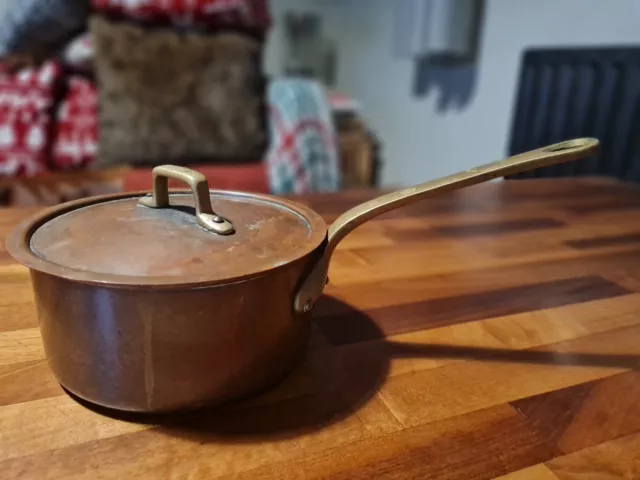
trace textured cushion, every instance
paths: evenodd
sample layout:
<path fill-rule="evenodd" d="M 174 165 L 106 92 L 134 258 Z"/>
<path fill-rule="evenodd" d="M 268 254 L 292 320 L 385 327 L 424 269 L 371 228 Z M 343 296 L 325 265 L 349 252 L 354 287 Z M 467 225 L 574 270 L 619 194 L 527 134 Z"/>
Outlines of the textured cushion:
<path fill-rule="evenodd" d="M 266 30 L 271 22 L 267 0 L 169 0 L 91 0 L 95 10 L 101 12 L 136 20 L 142 22 L 156 24 L 168 24 L 184 26 L 194 26 L 208 28 L 233 27 L 241 27 L 258 31 Z"/>
<path fill-rule="evenodd" d="M 60 86 L 61 74 L 59 66 L 54 63 L 48 63 L 37 69 L 26 69 L 14 74 L 0 74 L 0 176 L 9 176 L 34 175 L 46 169 L 46 162 L 51 146 L 52 108 Z"/>
<path fill-rule="evenodd" d="M 70 41 L 61 52 L 60 59 L 67 71 L 88 73 L 92 72 L 93 68 L 94 55 L 93 44 L 90 33 L 85 32 Z"/>
<path fill-rule="evenodd" d="M 271 142 L 266 157 L 269 178 L 272 192 L 281 195 L 294 193 L 333 192 L 339 189 L 342 181 L 337 148 L 336 132 L 333 123 L 332 112 L 324 88 L 316 81 L 289 78 L 273 80 L 269 85 L 267 98 L 270 108 Z"/>
<path fill-rule="evenodd" d="M 265 81 L 261 72 L 261 43 L 251 36 L 229 32 L 216 34 L 182 33 L 169 29 L 147 29 L 129 24 L 121 24 L 96 16 L 91 21 L 95 52 L 95 68 L 99 89 L 100 119 L 100 137 L 99 166 L 121 162 L 156 164 L 164 162 L 183 163 L 234 162 L 261 158 L 266 146 Z"/>
<path fill-rule="evenodd" d="M 55 170 L 64 170 L 81 168 L 87 166 L 93 162 L 96 156 L 98 147 L 97 104 L 97 91 L 95 85 L 84 77 L 75 75 L 68 78 L 67 94 L 61 103 L 57 111 L 55 129 L 55 141 L 53 150 L 51 167 Z"/>

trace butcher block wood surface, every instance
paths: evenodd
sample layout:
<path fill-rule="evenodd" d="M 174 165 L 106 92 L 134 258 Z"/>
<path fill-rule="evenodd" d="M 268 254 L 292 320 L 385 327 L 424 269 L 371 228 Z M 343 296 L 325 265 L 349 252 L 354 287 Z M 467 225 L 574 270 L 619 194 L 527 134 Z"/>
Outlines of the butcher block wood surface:
<path fill-rule="evenodd" d="M 357 229 L 344 240 L 332 259 L 329 287 L 316 308 L 312 337 L 304 361 L 279 385 L 257 397 L 219 409 L 165 418 L 151 418 L 111 414 L 79 402 L 63 391 L 49 372 L 41 342 L 27 271 L 0 249 L 0 478 L 59 479 L 460 479 L 562 480 L 577 479 L 640 479 L 640 188 L 603 179 L 496 181 L 428 200 L 388 214 Z M 375 196 L 376 192 L 365 191 L 303 198 L 330 221 L 351 206 Z M 35 210 L 0 209 L 0 232 L 4 239 L 14 225 Z"/>

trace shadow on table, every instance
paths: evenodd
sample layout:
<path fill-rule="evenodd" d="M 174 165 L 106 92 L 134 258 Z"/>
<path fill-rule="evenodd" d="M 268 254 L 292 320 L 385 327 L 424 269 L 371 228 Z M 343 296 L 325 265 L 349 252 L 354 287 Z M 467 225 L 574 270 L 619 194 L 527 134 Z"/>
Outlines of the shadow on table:
<path fill-rule="evenodd" d="M 391 356 L 395 358 L 439 358 L 475 360 L 491 362 L 518 363 L 545 365 L 568 365 L 636 369 L 640 369 L 640 355 L 620 355 L 589 353 L 548 351 L 540 351 L 471 347 L 464 347 L 434 344 L 421 344 L 390 342 L 386 342 Z"/>
<path fill-rule="evenodd" d="M 333 298 L 324 297 L 324 301 L 341 311 L 340 318 L 366 325 L 367 339 L 374 331 L 380 340 L 360 342 L 355 339 L 348 345 L 319 347 L 308 351 L 304 362 L 279 384 L 261 395 L 220 407 L 181 414 L 163 415 L 136 414 L 116 411 L 93 405 L 70 394 L 73 398 L 84 406 L 98 413 L 121 420 L 155 425 L 156 432 L 201 443 L 250 443 L 296 437 L 331 426 L 351 417 L 372 399 L 388 376 L 391 360 L 395 358 L 468 359 L 492 362 L 597 366 L 637 369 L 640 365 L 640 356 L 585 353 L 569 353 L 553 351 L 530 351 L 431 344 L 404 343 L 384 340 L 381 330 L 364 312 L 356 310 Z"/>

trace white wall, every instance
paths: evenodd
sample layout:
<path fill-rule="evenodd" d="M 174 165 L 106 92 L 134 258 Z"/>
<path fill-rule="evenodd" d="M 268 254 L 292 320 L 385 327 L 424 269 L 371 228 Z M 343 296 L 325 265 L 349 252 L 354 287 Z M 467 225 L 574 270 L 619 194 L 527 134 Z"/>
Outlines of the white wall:
<path fill-rule="evenodd" d="M 547 45 L 640 44 L 640 0 L 487 0 L 475 89 L 470 101 L 461 108 L 443 111 L 438 111 L 439 91 L 432 91 L 424 97 L 416 98 L 412 92 L 414 65 L 410 60 L 395 58 L 392 53 L 393 0 L 343 0 L 338 4 L 325 0 L 305 0 L 323 10 L 341 48 L 338 77 L 339 88 L 363 102 L 366 116 L 383 141 L 385 164 L 382 180 L 385 185 L 409 185 L 501 158 L 506 151 L 521 52 L 527 47 Z M 283 0 L 273 0 L 277 4 Z"/>
<path fill-rule="evenodd" d="M 282 74 L 284 70 L 286 50 L 286 40 L 283 25 L 285 13 L 289 11 L 314 12 L 323 16 L 323 31 L 328 37 L 342 40 L 345 34 L 342 24 L 334 13 L 349 9 L 349 0 L 270 0 L 270 8 L 273 24 L 269 34 L 265 51 L 264 67 L 267 74 L 276 76 Z"/>

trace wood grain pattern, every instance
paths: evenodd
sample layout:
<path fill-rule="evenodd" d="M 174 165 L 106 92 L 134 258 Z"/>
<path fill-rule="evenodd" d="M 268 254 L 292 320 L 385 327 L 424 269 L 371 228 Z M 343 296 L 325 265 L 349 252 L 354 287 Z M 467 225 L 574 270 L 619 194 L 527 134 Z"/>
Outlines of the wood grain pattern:
<path fill-rule="evenodd" d="M 56 396 L 62 394 L 62 390 L 50 371 L 45 360 L 32 360 L 34 361 L 19 362 L 0 366 L 0 405 L 7 405 Z"/>
<path fill-rule="evenodd" d="M 0 218 L 0 461 L 0 478 L 77 479 L 93 478 L 286 479 L 368 479 L 531 480 L 640 478 L 640 206 L 637 187 L 601 179 L 514 180 L 480 185 L 408 207 L 361 226 L 346 239 L 333 258 L 327 295 L 318 303 L 306 358 L 279 385 L 256 397 L 221 408 L 166 418 L 149 418 L 106 412 L 71 398 L 55 381 L 44 358 L 27 270 L 13 262 L 4 250 L 4 236 L 33 209 L 7 209 Z M 302 199 L 329 219 L 378 192 L 368 190 Z"/>
<path fill-rule="evenodd" d="M 632 200 L 622 200 L 614 199 L 614 200 L 597 204 L 581 206 L 577 206 L 570 208 L 570 212 L 578 214 L 588 214 L 602 212 L 623 210 L 632 212 L 636 210 L 640 209 L 640 202 L 638 199 Z"/>
<path fill-rule="evenodd" d="M 581 249 L 597 248 L 602 246 L 621 245 L 631 244 L 636 246 L 640 245 L 640 234 L 631 233 L 631 234 L 601 237 L 582 239 L 567 242 L 571 247 Z"/>
<path fill-rule="evenodd" d="M 464 225 L 442 225 L 429 228 L 402 229 L 401 231 L 391 230 L 387 234 L 392 240 L 399 241 L 405 241 L 426 240 L 436 238 L 470 238 L 489 235 L 495 235 L 536 231 L 562 227 L 565 223 L 549 218 L 527 218 L 525 219 L 519 219 L 477 223 L 475 222 Z"/>
<path fill-rule="evenodd" d="M 325 297 L 318 303 L 316 317 L 346 313 L 353 307 L 360 309 L 369 309 L 418 302 L 422 300 L 478 293 L 491 290 L 493 291 L 534 284 L 538 282 L 546 282 L 623 271 L 640 255 L 640 248 L 636 251 L 604 253 L 594 253 L 580 257 L 550 261 L 522 264 L 509 267 L 493 268 L 405 278 L 375 282 L 367 282 L 335 288 L 330 284 L 326 290 L 329 296 L 340 300 L 340 302 L 330 301 Z"/>
<path fill-rule="evenodd" d="M 558 480 L 558 479 L 549 468 L 542 464 L 532 466 L 497 478 L 494 480 Z"/>
<path fill-rule="evenodd" d="M 234 478 L 274 479 L 279 478 L 304 478 L 310 474 L 315 478 L 347 479 L 356 478 L 418 478 L 461 479 L 489 478 L 528 464 L 533 460 L 542 460 L 555 454 L 552 447 L 535 437 L 525 423 L 502 405 L 492 409 L 480 411 L 444 422 L 424 426 L 352 443 L 344 448 L 306 457 L 284 464 L 263 467 Z M 509 432 L 507 436 L 495 436 L 490 433 L 497 430 Z"/>
<path fill-rule="evenodd" d="M 36 328 L 28 328 L 30 329 L 16 330 L 0 333 L 0 365 L 11 364 L 16 362 L 20 362 L 45 359 L 45 356 L 39 330 Z"/>
<path fill-rule="evenodd" d="M 554 459 L 547 464 L 559 480 L 606 479 L 633 479 L 640 478 L 640 434 L 635 433 L 612 441 L 603 443 L 576 453 Z"/>
<path fill-rule="evenodd" d="M 631 292 L 626 289 L 598 277 L 582 277 L 576 278 L 476 293 L 379 308 L 367 311 L 367 319 L 358 313 L 335 314 L 316 323 L 332 344 L 338 345 L 358 341 L 374 339 L 379 337 L 421 330 L 486 318 L 497 317 L 528 311 L 537 310 L 586 301 L 623 295 Z M 377 328 L 371 326 L 372 320 Z"/>
<path fill-rule="evenodd" d="M 610 345 L 595 345 L 595 352 L 591 351 L 592 343 L 601 341 L 590 336 L 537 348 L 525 353 L 504 353 L 497 359 L 470 360 L 442 366 L 438 368 L 391 378 L 379 394 L 387 406 L 403 425 L 410 426 L 442 419 L 545 392 L 609 376 L 638 366 L 637 343 L 640 339 L 640 326 L 599 335 L 614 343 Z"/>
<path fill-rule="evenodd" d="M 640 373 L 633 371 L 601 380 L 578 385 L 513 402 L 512 405 L 529 420 L 542 435 L 557 444 L 558 448 L 566 453 L 572 453 L 640 430 Z M 612 397 L 617 399 L 616 403 L 611 401 Z"/>

